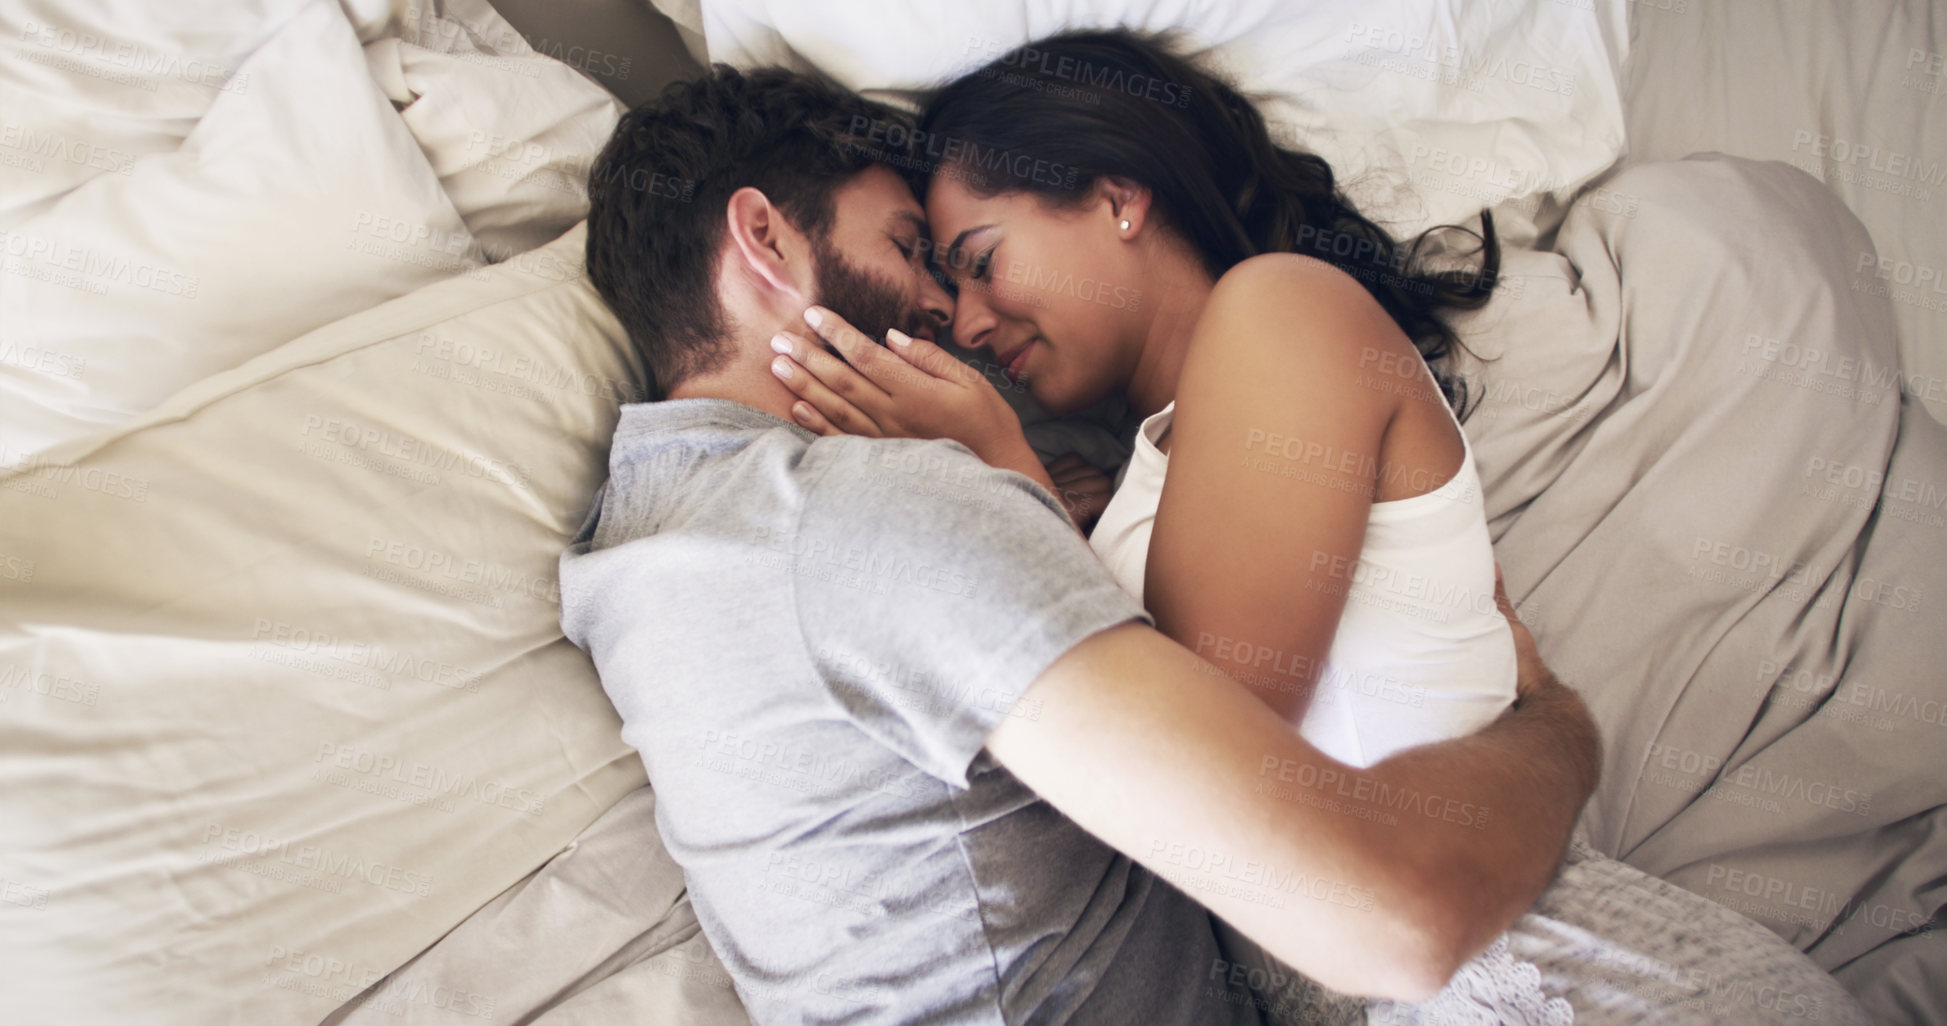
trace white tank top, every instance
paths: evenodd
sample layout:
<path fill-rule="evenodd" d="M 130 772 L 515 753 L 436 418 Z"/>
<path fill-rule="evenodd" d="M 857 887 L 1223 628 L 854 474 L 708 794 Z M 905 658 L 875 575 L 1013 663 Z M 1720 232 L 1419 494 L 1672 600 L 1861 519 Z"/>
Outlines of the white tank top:
<path fill-rule="evenodd" d="M 1511 629 L 1495 604 L 1493 556 L 1471 444 L 1462 429 L 1463 459 L 1458 472 L 1439 488 L 1409 498 L 1373 503 L 1356 567 L 1327 581 L 1347 589 L 1344 611 L 1299 733 L 1331 757 L 1354 766 L 1368 766 L 1401 749 L 1470 734 L 1498 717 L 1515 697 L 1516 662 Z M 1123 588 L 1141 602 L 1147 557 L 1168 458 L 1156 445 L 1173 418 L 1174 402 L 1141 422 L 1131 458 L 1118 474 L 1116 491 L 1092 530 L 1090 545 Z M 1299 668 L 1278 663 L 1291 657 L 1259 652 L 1265 679 L 1290 681 Z"/>

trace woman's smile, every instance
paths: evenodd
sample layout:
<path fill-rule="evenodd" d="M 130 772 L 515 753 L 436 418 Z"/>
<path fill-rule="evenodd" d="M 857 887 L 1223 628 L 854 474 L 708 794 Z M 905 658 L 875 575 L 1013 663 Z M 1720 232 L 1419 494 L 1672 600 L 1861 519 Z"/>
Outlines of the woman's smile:
<path fill-rule="evenodd" d="M 1018 382 L 1023 379 L 1032 348 L 1038 343 L 1040 339 L 1030 339 L 1017 350 L 1011 359 L 1006 362 L 1003 372 L 1011 382 Z"/>

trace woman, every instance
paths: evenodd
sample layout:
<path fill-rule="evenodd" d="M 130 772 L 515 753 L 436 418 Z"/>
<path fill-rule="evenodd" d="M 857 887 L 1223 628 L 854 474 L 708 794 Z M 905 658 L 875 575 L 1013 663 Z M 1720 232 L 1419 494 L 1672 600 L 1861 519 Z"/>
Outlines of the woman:
<path fill-rule="evenodd" d="M 1231 87 L 1151 43 L 1120 33 L 1086 33 L 1044 39 L 948 85 L 929 100 L 916 137 L 937 158 L 922 191 L 942 273 L 957 288 L 954 339 L 989 352 L 1001 371 L 1058 416 L 1120 395 L 1142 420 L 1133 454 L 1089 542 L 1167 633 L 1254 691 L 1328 755 L 1363 767 L 1405 747 L 1470 733 L 1499 714 L 1515 694 L 1513 635 L 1494 603 L 1496 577 L 1471 448 L 1459 425 L 1466 389 L 1440 369 L 1455 340 L 1437 311 L 1484 303 L 1499 263 L 1492 223 L 1484 214 L 1479 271 L 1424 272 L 1414 264 L 1426 236 L 1404 250 L 1344 201 L 1324 160 L 1274 146 L 1261 115 Z M 1809 968 L 1759 926 L 1597 854 L 1578 838 L 1555 888 L 1426 1006 L 1362 1008 L 1297 979 L 1277 1000 L 1316 1018 L 1373 1016 L 1376 1021 L 1563 1022 L 1594 1010 L 1624 1021 L 1647 1009 L 1667 1017 L 1698 988 L 1675 984 L 1665 995 L 1589 989 L 1563 966 L 1603 962 L 1602 937 L 1664 935 L 1709 918 L 1728 961 L 1755 976 Z M 1106 490 L 1102 476 L 1068 459 L 1048 468 L 1022 461 L 1021 427 L 995 391 L 929 343 L 890 332 L 887 346 L 912 366 L 868 380 L 812 345 L 783 381 L 802 399 L 793 413 L 812 430 L 955 439 L 988 460 L 1073 496 Z M 1396 816 L 1406 844 L 1425 809 Z M 812 326 L 827 339 L 846 327 L 829 315 Z M 1249 941 L 1225 930 L 1226 943 L 1251 958 Z M 1351 814 L 1393 814 L 1354 799 Z"/>
<path fill-rule="evenodd" d="M 1465 393 L 1433 367 L 1456 341 L 1434 311 L 1484 302 L 1499 258 L 1488 220 L 1482 273 L 1425 274 L 1410 265 L 1389 237 L 1340 199 L 1325 161 L 1275 147 L 1257 110 L 1229 87 L 1161 49 L 1120 33 L 1075 33 L 1034 44 L 1032 62 L 1010 56 L 939 91 L 916 134 L 930 154 L 952 153 L 925 185 L 924 198 L 943 271 L 958 293 L 953 336 L 963 345 L 983 349 L 1053 414 L 1072 413 L 1119 394 L 1143 417 L 1134 455 L 1089 540 L 1106 565 L 1170 635 L 1247 685 L 1331 757 L 1365 767 L 1402 748 L 1470 733 L 1497 717 L 1515 697 L 1513 638 L 1494 601 L 1494 567 L 1471 450 L 1452 410 Z M 944 417 L 927 432 L 995 452 L 983 418 Z M 1073 462 L 1058 466 L 1065 492 L 1086 490 Z"/>

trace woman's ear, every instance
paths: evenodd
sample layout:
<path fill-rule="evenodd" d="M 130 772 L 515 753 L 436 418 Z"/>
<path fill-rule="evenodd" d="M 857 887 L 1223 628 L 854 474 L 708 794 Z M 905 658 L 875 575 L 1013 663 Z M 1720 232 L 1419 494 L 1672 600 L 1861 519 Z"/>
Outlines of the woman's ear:
<path fill-rule="evenodd" d="M 1096 185 L 1117 233 L 1125 238 L 1132 238 L 1141 232 L 1146 221 L 1152 197 L 1151 190 L 1133 180 L 1119 176 L 1102 176 Z"/>
<path fill-rule="evenodd" d="M 748 186 L 736 190 L 726 203 L 726 229 L 736 262 L 765 287 L 788 296 L 800 304 L 804 302 L 812 280 L 808 246 L 803 237 L 761 190 Z"/>

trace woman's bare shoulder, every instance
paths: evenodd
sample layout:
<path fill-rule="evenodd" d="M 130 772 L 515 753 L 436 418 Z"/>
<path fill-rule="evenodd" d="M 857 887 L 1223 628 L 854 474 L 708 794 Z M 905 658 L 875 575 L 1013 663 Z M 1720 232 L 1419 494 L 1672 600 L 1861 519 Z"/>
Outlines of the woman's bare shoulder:
<path fill-rule="evenodd" d="M 1376 305 L 1367 291 L 1350 273 L 1325 260 L 1298 253 L 1274 252 L 1249 257 L 1230 268 L 1218 280 L 1210 298 L 1212 304 L 1273 303 L 1280 301 L 1308 300 L 1314 302 L 1322 298 L 1363 299 Z"/>
<path fill-rule="evenodd" d="M 1325 261 L 1294 253 L 1269 253 L 1248 258 L 1228 270 L 1215 285 L 1192 335 L 1191 358 L 1225 380 L 1277 371 L 1303 376 L 1309 373 L 1355 371 L 1382 353 L 1412 354 L 1413 346 L 1369 291 L 1349 273 Z"/>

